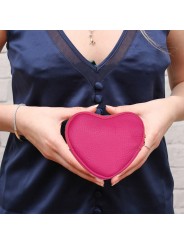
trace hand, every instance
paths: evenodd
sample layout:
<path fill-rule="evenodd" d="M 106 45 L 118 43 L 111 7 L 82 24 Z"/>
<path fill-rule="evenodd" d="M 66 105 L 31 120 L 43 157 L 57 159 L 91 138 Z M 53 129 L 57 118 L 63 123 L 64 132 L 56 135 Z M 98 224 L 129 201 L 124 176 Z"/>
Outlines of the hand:
<path fill-rule="evenodd" d="M 65 141 L 60 132 L 61 125 L 63 121 L 69 119 L 73 115 L 78 112 L 87 111 L 91 112 L 95 112 L 97 106 L 86 107 L 88 108 L 81 107 L 65 108 L 39 107 L 35 107 L 23 106 L 18 109 L 16 120 L 18 130 L 20 135 L 22 135 L 36 147 L 41 153 L 44 157 L 50 160 L 57 162 L 70 171 L 89 181 L 93 182 L 101 186 L 104 186 L 104 181 L 97 178 L 90 174 L 87 170 L 83 168 L 70 151 L 68 146 Z"/>
<path fill-rule="evenodd" d="M 164 99 L 159 99 L 143 103 L 125 106 L 120 106 L 114 107 L 110 106 L 106 106 L 107 113 L 114 114 L 124 112 L 132 112 L 138 115 L 142 120 L 144 124 L 146 137 L 145 140 L 145 144 L 137 156 L 134 160 L 123 172 L 116 176 L 112 178 L 111 183 L 113 185 L 117 184 L 118 182 L 131 174 L 141 167 L 144 164 L 151 152 L 159 146 L 161 140 L 170 126 L 171 126 L 174 121 L 174 116 L 172 108 L 173 107 L 172 98 L 171 97 Z"/>

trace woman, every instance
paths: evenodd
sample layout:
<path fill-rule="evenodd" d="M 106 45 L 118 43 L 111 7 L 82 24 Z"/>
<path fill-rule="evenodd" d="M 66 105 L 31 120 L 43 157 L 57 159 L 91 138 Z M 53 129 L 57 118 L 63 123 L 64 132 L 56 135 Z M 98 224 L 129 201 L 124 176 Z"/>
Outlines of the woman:
<path fill-rule="evenodd" d="M 169 166 L 164 135 L 174 121 L 184 120 L 184 31 L 86 31 L 0 31 L 0 49 L 7 43 L 8 55 L 11 64 L 14 105 L 0 105 L 0 130 L 11 132 L 2 162 L 0 178 L 0 213 L 173 213 L 173 181 Z M 61 124 L 79 111 L 89 111 L 104 115 L 128 111 L 136 113 L 142 118 L 145 128 L 146 137 L 144 146 L 130 166 L 120 174 L 108 181 L 104 181 L 93 176 L 79 164 L 70 151 L 64 139 L 64 129 L 60 132 Z M 164 75 L 167 68 L 172 92 L 171 97 L 165 98 L 164 87 Z M 23 143 L 19 139 L 20 135 L 25 136 Z"/>

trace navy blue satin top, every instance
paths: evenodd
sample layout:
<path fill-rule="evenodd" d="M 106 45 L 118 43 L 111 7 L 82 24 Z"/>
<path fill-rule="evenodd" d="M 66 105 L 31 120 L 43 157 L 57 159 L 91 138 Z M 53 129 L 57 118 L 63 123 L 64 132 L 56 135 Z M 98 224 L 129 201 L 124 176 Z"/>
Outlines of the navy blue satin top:
<path fill-rule="evenodd" d="M 99 103 L 97 113 L 107 115 L 105 108 L 106 104 L 115 106 L 128 105 L 165 97 L 165 78 L 164 73 L 170 62 L 169 54 L 161 51 L 152 46 L 143 36 L 140 31 L 124 31 L 114 48 L 101 64 L 95 66 L 85 59 L 68 38 L 63 31 L 43 31 L 8 31 L 8 39 L 7 46 L 12 75 L 13 100 L 15 104 L 24 103 L 29 106 L 67 107 L 82 106 L 86 107 Z M 128 214 L 139 213 L 173 213 L 173 179 L 169 167 L 167 151 L 164 138 L 158 148 L 154 150 L 145 164 L 130 176 L 111 188 L 110 181 L 105 181 L 105 188 L 100 187 L 77 176 L 57 163 L 45 159 L 37 149 L 28 141 L 21 142 L 17 140 L 14 134 L 10 134 L 2 162 L 0 174 L 0 213 L 124 213 Z M 168 31 L 147 31 L 148 35 L 160 46 L 167 49 L 166 40 Z M 64 128 L 62 132 L 64 137 Z"/>

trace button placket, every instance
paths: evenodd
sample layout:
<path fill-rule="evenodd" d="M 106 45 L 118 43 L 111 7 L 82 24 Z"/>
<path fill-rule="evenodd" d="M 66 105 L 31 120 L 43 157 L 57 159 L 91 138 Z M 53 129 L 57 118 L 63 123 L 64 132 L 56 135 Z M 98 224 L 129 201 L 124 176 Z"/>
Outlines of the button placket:
<path fill-rule="evenodd" d="M 102 116 L 104 109 L 102 104 L 103 100 L 102 91 L 104 87 L 103 83 L 99 81 L 98 81 L 94 83 L 94 88 L 95 94 L 93 100 L 94 98 L 94 102 L 99 104 L 99 105 L 96 111 L 97 114 L 101 114 Z M 96 214 L 102 214 L 103 212 L 103 211 L 100 204 L 101 203 L 102 191 L 100 189 L 96 189 L 96 191 L 94 193 L 95 203 L 93 204 L 95 204 L 93 209 L 93 213 Z"/>
<path fill-rule="evenodd" d="M 96 90 L 102 91 L 101 90 L 103 89 L 103 85 L 102 82 L 96 82 L 94 86 Z"/>
<path fill-rule="evenodd" d="M 94 98 L 94 102 L 99 104 L 100 103 L 102 102 L 102 95 L 98 94 L 96 94 Z"/>
<path fill-rule="evenodd" d="M 97 108 L 96 113 L 97 114 L 101 114 L 102 116 L 103 112 L 103 109 L 101 108 Z"/>
<path fill-rule="evenodd" d="M 102 197 L 102 195 L 101 191 L 97 190 L 95 193 L 95 197 L 98 199 Z"/>
<path fill-rule="evenodd" d="M 93 213 L 96 214 L 102 214 L 102 209 L 100 207 L 96 207 L 93 209 Z"/>
<path fill-rule="evenodd" d="M 94 193 L 93 196 L 94 194 L 94 206 L 92 212 L 95 214 L 99 214 L 103 213 L 102 205 L 101 200 L 102 202 L 102 190 L 99 188 L 97 188 Z"/>
<path fill-rule="evenodd" d="M 94 98 L 94 102 L 98 104 L 101 104 L 103 100 L 103 97 L 101 93 L 103 89 L 103 87 L 104 87 L 102 82 L 98 81 L 94 83 L 94 87 L 95 93 L 93 100 Z M 99 106 L 96 111 L 97 114 L 103 114 L 103 109 L 99 107 L 101 106 L 99 105 Z"/>

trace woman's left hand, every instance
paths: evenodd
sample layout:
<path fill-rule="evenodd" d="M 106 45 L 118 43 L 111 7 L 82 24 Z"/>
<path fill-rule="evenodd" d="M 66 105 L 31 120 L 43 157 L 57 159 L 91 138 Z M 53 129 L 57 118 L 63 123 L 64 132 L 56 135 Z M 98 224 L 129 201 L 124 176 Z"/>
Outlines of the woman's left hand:
<path fill-rule="evenodd" d="M 125 112 L 132 112 L 138 115 L 142 120 L 144 124 L 145 130 L 145 144 L 137 156 L 131 164 L 122 172 L 116 176 L 112 178 L 111 183 L 113 185 L 117 184 L 118 182 L 131 174 L 141 167 L 144 164 L 151 152 L 159 146 L 161 140 L 165 134 L 168 129 L 172 124 L 175 120 L 173 100 L 174 99 L 172 96 L 167 98 L 154 100 L 148 102 L 131 105 L 113 107 L 106 105 L 106 111 L 111 114 L 115 114 Z"/>

